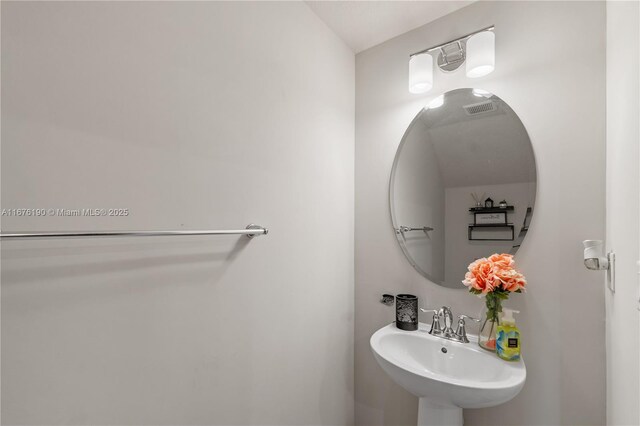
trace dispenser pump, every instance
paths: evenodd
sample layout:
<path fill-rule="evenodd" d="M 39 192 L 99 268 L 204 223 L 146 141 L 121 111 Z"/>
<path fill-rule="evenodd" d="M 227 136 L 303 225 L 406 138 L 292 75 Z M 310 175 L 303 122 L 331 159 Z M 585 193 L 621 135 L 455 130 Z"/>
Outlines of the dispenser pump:
<path fill-rule="evenodd" d="M 504 308 L 503 310 L 502 323 L 506 325 L 515 325 L 515 319 L 513 315 L 514 313 L 518 314 L 521 311 Z"/>

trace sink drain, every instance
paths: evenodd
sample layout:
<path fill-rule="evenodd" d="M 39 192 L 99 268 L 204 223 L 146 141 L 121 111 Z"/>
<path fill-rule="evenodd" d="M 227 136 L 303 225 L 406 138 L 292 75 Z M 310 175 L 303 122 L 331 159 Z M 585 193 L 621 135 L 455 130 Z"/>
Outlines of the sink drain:
<path fill-rule="evenodd" d="M 441 350 L 441 352 L 446 354 L 447 353 L 447 349 L 444 347 L 442 347 Z"/>

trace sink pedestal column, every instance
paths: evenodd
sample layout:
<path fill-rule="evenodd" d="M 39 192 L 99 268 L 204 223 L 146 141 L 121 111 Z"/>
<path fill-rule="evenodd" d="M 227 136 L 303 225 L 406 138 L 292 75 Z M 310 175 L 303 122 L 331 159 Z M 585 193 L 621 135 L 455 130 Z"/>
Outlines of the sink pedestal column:
<path fill-rule="evenodd" d="M 427 398 L 419 398 L 418 421 L 418 426 L 463 426 L 463 412 L 461 408 L 441 405 L 433 402 Z"/>

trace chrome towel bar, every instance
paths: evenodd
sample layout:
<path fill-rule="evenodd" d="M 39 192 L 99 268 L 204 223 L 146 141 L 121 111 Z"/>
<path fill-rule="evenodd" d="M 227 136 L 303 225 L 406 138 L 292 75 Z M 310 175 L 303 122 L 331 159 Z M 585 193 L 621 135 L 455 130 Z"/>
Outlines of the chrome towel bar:
<path fill-rule="evenodd" d="M 245 229 L 235 230 L 182 230 L 160 231 L 75 231 L 53 232 L 18 232 L 0 233 L 0 239 L 36 238 L 76 238 L 99 237 L 118 237 L 141 236 L 182 236 L 205 235 L 245 235 L 250 238 L 261 235 L 267 235 L 268 229 L 258 225 L 250 224 Z"/>

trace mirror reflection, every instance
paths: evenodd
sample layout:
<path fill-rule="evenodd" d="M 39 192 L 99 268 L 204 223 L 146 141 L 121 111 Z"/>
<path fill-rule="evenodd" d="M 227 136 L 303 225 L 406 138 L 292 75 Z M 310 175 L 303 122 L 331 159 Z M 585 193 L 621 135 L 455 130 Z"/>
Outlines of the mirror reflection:
<path fill-rule="evenodd" d="M 397 152 L 391 176 L 390 197 L 392 220 L 398 241 L 409 262 L 425 277 L 437 284 L 453 288 L 464 288 L 461 282 L 469 262 L 496 253 L 515 253 L 526 236 L 533 213 L 536 190 L 536 166 L 531 142 L 521 121 L 512 109 L 498 97 L 481 89 L 457 89 L 435 98 L 414 119 L 405 133 Z"/>

